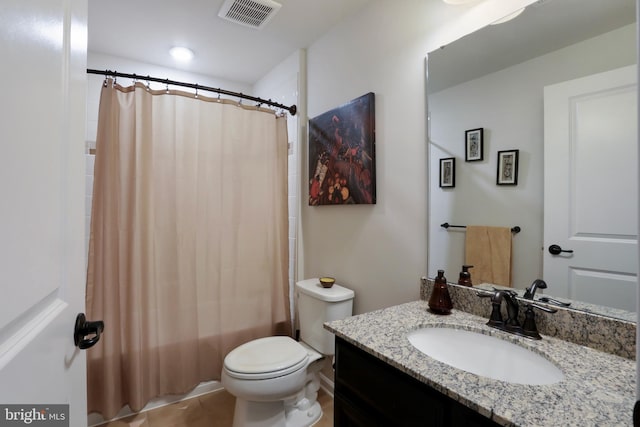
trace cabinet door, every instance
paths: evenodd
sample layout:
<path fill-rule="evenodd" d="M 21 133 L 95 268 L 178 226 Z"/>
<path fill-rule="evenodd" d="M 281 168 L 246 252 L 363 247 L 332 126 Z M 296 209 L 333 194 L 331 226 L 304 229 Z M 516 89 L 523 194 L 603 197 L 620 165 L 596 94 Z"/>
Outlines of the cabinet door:
<path fill-rule="evenodd" d="M 490 427 L 498 424 L 392 366 L 340 338 L 336 338 L 336 367 L 334 405 L 334 427 L 346 427 L 399 426 L 403 427 L 422 426 L 436 427 L 441 426 Z"/>
<path fill-rule="evenodd" d="M 452 406 L 451 417 L 450 416 L 451 421 L 450 425 L 454 427 L 494 427 L 498 425 L 493 421 L 470 409 L 461 404 L 456 402 L 456 405 Z"/>
<path fill-rule="evenodd" d="M 372 413 L 354 404 L 343 396 L 336 393 L 334 396 L 334 427 L 370 427 L 396 425 L 388 421 L 381 419 L 378 413 Z"/>
<path fill-rule="evenodd" d="M 449 412 L 450 403 L 447 397 L 386 363 L 342 340 L 336 339 L 336 373 L 334 407 L 334 427 L 349 426 L 370 426 L 374 425 L 387 426 L 444 426 L 450 424 L 444 415 Z"/>

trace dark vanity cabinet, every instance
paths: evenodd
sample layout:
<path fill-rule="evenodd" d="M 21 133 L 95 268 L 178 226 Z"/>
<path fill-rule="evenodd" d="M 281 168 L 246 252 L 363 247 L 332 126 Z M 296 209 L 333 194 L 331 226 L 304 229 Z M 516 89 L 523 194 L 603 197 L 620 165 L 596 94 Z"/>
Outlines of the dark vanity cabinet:
<path fill-rule="evenodd" d="M 458 426 L 481 427 L 499 425 L 494 422 L 439 392 L 340 338 L 336 338 L 334 406 L 334 427 L 349 427 L 396 426 L 400 427 L 419 426 Z"/>

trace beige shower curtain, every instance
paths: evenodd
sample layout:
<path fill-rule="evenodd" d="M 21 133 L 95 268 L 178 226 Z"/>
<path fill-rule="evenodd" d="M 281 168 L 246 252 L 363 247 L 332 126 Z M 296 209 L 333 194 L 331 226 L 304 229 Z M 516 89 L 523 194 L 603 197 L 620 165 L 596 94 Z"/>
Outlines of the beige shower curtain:
<path fill-rule="evenodd" d="M 253 338 L 275 334 L 291 334 L 288 286 L 287 144 L 286 118 L 276 118 L 274 112 L 174 91 L 151 91 L 141 84 L 126 88 L 107 82 L 102 89 L 98 128 L 86 302 L 88 318 L 105 320 L 105 329 L 98 344 L 88 351 L 88 409 L 110 419 L 127 403 L 135 412 L 156 396 L 187 392 L 203 380 L 219 379 L 225 354 L 234 347 Z"/>

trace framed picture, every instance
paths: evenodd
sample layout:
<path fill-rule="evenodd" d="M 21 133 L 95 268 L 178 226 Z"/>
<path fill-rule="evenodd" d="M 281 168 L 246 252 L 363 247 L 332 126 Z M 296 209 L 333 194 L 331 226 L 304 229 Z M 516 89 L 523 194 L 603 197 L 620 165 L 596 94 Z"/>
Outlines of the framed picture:
<path fill-rule="evenodd" d="M 512 150 L 498 151 L 497 180 L 497 185 L 517 185 L 518 173 L 518 164 L 519 150 L 516 149 Z"/>
<path fill-rule="evenodd" d="M 376 204 L 375 128 L 375 100 L 374 93 L 368 93 L 340 106 L 309 120 L 309 206 L 357 204 Z"/>
<path fill-rule="evenodd" d="M 439 186 L 442 188 L 451 188 L 455 187 L 455 158 L 451 157 L 449 158 L 444 158 L 440 159 L 440 163 L 439 172 L 440 173 Z"/>
<path fill-rule="evenodd" d="M 483 160 L 483 128 L 479 128 L 475 129 L 465 130 L 465 161 L 469 162 L 474 161 L 479 161 Z"/>

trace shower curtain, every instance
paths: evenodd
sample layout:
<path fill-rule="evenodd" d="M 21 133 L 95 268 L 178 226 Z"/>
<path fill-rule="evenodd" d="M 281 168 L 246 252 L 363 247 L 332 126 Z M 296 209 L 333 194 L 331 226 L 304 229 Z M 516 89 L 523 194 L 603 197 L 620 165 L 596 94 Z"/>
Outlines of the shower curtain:
<path fill-rule="evenodd" d="M 224 355 L 234 347 L 253 338 L 277 334 L 291 335 L 288 284 L 287 139 L 285 118 L 277 118 L 273 111 L 176 91 L 152 91 L 140 83 L 125 88 L 106 80 L 101 93 L 96 154 L 86 299 L 88 318 L 105 320 L 105 329 L 98 344 L 87 352 L 88 409 L 110 419 L 125 405 L 138 412 L 153 397 L 188 392 L 200 382 L 220 378 Z"/>

